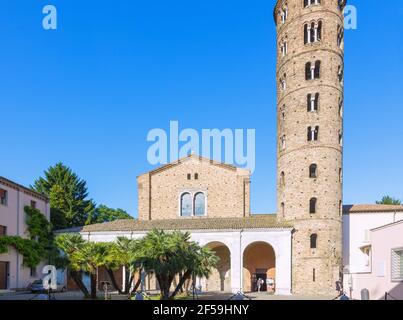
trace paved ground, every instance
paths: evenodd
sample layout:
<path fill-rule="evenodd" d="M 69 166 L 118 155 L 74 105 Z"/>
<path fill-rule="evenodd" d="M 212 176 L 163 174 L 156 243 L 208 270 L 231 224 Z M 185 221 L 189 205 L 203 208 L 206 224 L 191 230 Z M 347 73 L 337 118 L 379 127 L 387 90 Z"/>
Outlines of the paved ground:
<path fill-rule="evenodd" d="M 246 296 L 254 300 L 331 300 L 335 297 L 319 297 L 307 296 L 278 296 L 272 295 L 265 293 L 246 293 Z M 47 294 L 33 294 L 29 292 L 19 292 L 17 293 L 11 292 L 7 293 L 0 293 L 0 300 L 47 300 Z M 212 292 L 210 293 L 205 293 L 198 296 L 199 300 L 227 300 L 234 295 L 230 293 Z M 55 293 L 54 296 L 56 300 L 82 300 L 84 295 L 79 291 L 70 291 L 66 292 L 60 293 Z M 115 293 L 112 293 L 111 297 L 113 301 L 114 300 L 127 300 L 127 297 L 123 295 L 119 295 Z M 99 299 L 104 299 L 104 294 L 103 296 L 102 291 L 98 296 Z"/>

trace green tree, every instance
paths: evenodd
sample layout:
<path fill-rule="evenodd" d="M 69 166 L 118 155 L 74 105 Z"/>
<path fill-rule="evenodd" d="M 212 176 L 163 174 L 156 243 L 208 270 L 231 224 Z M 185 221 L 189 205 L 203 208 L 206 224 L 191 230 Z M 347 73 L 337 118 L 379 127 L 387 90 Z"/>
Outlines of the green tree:
<path fill-rule="evenodd" d="M 36 180 L 31 188 L 36 191 L 50 197 L 51 217 L 51 221 L 54 229 L 59 229 L 84 225 L 87 221 L 89 216 L 93 215 L 95 208 L 95 204 L 91 199 L 87 199 L 88 195 L 87 191 L 86 182 L 78 177 L 71 169 L 61 163 L 55 165 L 50 167 L 45 171 L 44 176 Z"/>
<path fill-rule="evenodd" d="M 75 253 L 81 250 L 84 246 L 86 242 L 82 238 L 80 234 L 61 234 L 55 238 L 55 243 L 57 248 L 63 252 L 63 256 L 66 260 L 66 264 L 68 267 L 68 272 L 71 277 L 74 281 L 79 289 L 83 292 L 85 298 L 88 298 L 90 295 L 87 289 L 82 280 L 82 270 L 74 263 Z"/>
<path fill-rule="evenodd" d="M 177 286 L 173 292 L 170 297 L 172 299 L 181 291 L 186 281 L 193 279 L 195 277 L 203 277 L 208 278 L 211 273 L 219 260 L 215 253 L 208 248 L 202 247 L 193 242 L 187 242 L 187 248 L 183 251 L 184 259 L 184 268 L 180 274 L 179 281 Z"/>
<path fill-rule="evenodd" d="M 25 206 L 24 209 L 26 219 L 28 239 L 17 236 L 4 236 L 0 237 L 0 253 L 6 253 L 9 249 L 9 247 L 14 247 L 23 257 L 23 265 L 30 267 L 35 267 L 45 258 L 50 257 L 51 253 L 51 249 L 50 246 L 52 242 L 52 237 L 50 224 L 42 213 L 38 209 L 32 208 L 29 206 Z"/>
<path fill-rule="evenodd" d="M 171 297 L 172 299 L 183 285 L 186 280 L 194 273 L 199 273 L 207 277 L 217 260 L 213 257 L 213 253 L 208 251 L 208 249 L 202 249 L 198 244 L 190 241 L 190 234 L 177 231 L 171 233 L 167 233 L 162 230 L 153 230 L 140 240 L 135 262 L 143 267 L 145 272 L 149 273 L 154 272 L 160 288 L 161 299 L 166 300 L 170 298 L 170 289 L 175 276 L 183 274 L 181 282 Z"/>
<path fill-rule="evenodd" d="M 108 253 L 108 244 L 102 243 L 88 242 L 86 241 L 80 248 L 80 249 L 74 252 L 70 256 L 70 265 L 74 270 L 78 270 L 83 271 L 89 273 L 90 277 L 91 290 L 90 295 L 91 299 L 97 299 L 97 273 L 98 267 L 103 266 L 105 262 L 105 258 Z"/>
<path fill-rule="evenodd" d="M 138 266 L 131 262 L 137 258 L 135 256 L 138 250 L 139 240 L 135 240 L 124 237 L 118 237 L 115 242 L 108 244 L 108 253 L 105 257 L 104 265 L 113 284 L 120 294 L 129 294 L 129 292 L 133 282 L 135 272 L 138 271 Z M 125 287 L 121 288 L 117 283 L 113 271 L 118 269 L 123 266 L 125 267 L 125 279 L 128 279 L 125 283 Z M 135 285 L 133 290 L 136 291 L 140 283 L 138 280 Z"/>
<path fill-rule="evenodd" d="M 113 209 L 108 207 L 104 205 L 99 205 L 94 212 L 93 215 L 90 215 L 87 221 L 87 224 L 100 223 L 108 222 L 121 219 L 132 219 L 134 218 L 127 213 L 127 212 L 122 209 Z"/>
<path fill-rule="evenodd" d="M 395 198 L 391 197 L 387 195 L 382 198 L 381 201 L 376 201 L 377 204 L 394 205 L 401 205 L 401 201 Z"/>

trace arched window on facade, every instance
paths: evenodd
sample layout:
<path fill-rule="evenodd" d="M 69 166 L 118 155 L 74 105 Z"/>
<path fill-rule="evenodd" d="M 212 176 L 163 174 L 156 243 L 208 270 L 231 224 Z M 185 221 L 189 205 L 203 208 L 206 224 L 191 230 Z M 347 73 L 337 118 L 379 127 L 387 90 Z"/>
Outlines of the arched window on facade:
<path fill-rule="evenodd" d="M 181 196 L 181 216 L 191 216 L 192 214 L 192 198 L 190 193 L 183 193 Z"/>
<path fill-rule="evenodd" d="M 194 215 L 197 216 L 201 216 L 205 215 L 205 197 L 204 193 L 200 192 L 196 194 L 194 198 Z"/>
<path fill-rule="evenodd" d="M 317 178 L 317 165 L 315 164 L 311 164 L 309 168 L 309 177 L 312 178 Z"/>
<path fill-rule="evenodd" d="M 310 201 L 309 206 L 309 210 L 310 214 L 314 214 L 316 213 L 317 199 L 318 198 L 311 198 Z"/>
<path fill-rule="evenodd" d="M 312 249 L 316 249 L 317 247 L 317 234 L 311 234 L 310 237 L 310 248 Z"/>

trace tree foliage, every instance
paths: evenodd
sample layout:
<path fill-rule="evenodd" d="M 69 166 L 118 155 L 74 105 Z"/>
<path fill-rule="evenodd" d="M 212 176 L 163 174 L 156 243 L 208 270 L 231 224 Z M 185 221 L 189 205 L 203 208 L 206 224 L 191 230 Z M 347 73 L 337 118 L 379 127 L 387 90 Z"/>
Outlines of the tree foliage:
<path fill-rule="evenodd" d="M 136 240 L 119 237 L 112 243 L 97 243 L 86 241 L 78 234 L 63 234 L 58 236 L 55 241 L 58 248 L 64 252 L 71 270 L 77 275 L 83 272 L 89 273 L 91 280 L 91 297 L 96 299 L 97 268 L 104 267 L 110 271 L 116 270 L 123 266 L 127 272 L 126 279 L 130 279 L 126 283 L 126 287 L 119 290 L 120 293 L 129 293 L 135 273 L 139 274 L 143 271 L 148 274 L 154 274 L 159 284 L 162 299 L 172 299 L 181 289 L 186 281 L 196 276 L 208 278 L 218 261 L 218 257 L 210 249 L 202 247 L 195 242 L 190 240 L 190 234 L 179 232 L 167 232 L 160 230 L 153 230 L 144 237 Z M 178 285 L 170 296 L 170 289 L 175 277 L 179 278 Z M 108 272 L 114 285 L 119 289 L 113 276 L 114 272 Z M 137 281 L 134 289 L 135 291 L 141 282 Z M 88 293 L 85 288 L 81 288 L 84 294 Z M 83 287 L 82 282 L 79 287 Z"/>
<path fill-rule="evenodd" d="M 140 240 L 139 249 L 136 255 L 135 262 L 141 265 L 147 273 L 154 273 L 159 284 L 160 290 L 161 298 L 165 300 L 174 297 L 183 285 L 192 275 L 208 277 L 214 267 L 219 260 L 212 251 L 207 248 L 200 247 L 196 242 L 190 241 L 190 234 L 177 231 L 169 233 L 162 230 L 153 230 Z M 170 297 L 170 289 L 173 281 L 176 276 L 180 277 L 178 286 Z"/>
<path fill-rule="evenodd" d="M 90 216 L 86 224 L 101 223 L 108 222 L 121 219 L 132 219 L 134 218 L 127 213 L 127 212 L 122 209 L 113 209 L 108 207 L 104 205 L 99 205 L 94 212 L 94 214 Z"/>
<path fill-rule="evenodd" d="M 391 197 L 387 195 L 388 196 L 384 196 L 381 200 L 376 202 L 377 204 L 394 205 L 401 205 L 401 201 L 395 198 Z"/>
<path fill-rule="evenodd" d="M 88 221 L 88 217 L 92 215 L 95 209 L 95 204 L 88 196 L 86 182 L 78 177 L 71 169 L 61 163 L 57 163 L 55 166 L 51 166 L 44 172 L 44 176 L 36 180 L 31 188 L 40 193 L 45 195 L 50 198 L 51 214 L 51 221 L 55 229 L 60 229 L 84 225 Z"/>
<path fill-rule="evenodd" d="M 4 236 L 0 238 L 0 253 L 6 253 L 10 246 L 16 249 L 23 257 L 23 265 L 30 267 L 35 267 L 49 254 L 49 246 L 52 240 L 52 238 L 50 230 L 51 228 L 49 223 L 45 217 L 39 210 L 26 206 L 24 210 L 26 214 L 26 221 L 29 238 L 23 238 L 19 236 Z"/>

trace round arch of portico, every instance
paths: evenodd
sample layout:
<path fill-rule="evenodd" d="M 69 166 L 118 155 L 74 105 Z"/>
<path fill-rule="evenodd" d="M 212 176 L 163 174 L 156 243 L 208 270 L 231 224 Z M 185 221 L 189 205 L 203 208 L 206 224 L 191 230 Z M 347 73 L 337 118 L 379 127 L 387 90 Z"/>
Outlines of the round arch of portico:
<path fill-rule="evenodd" d="M 210 241 L 202 245 L 206 247 L 213 251 L 219 259 L 218 258 L 217 264 L 208 278 L 203 280 L 199 279 L 200 285 L 203 288 L 207 291 L 211 291 L 230 292 L 232 287 L 231 280 L 231 251 L 229 246 L 224 243 L 220 241 Z"/>
<path fill-rule="evenodd" d="M 244 275 L 244 270 L 245 266 L 244 257 L 247 250 L 252 246 L 258 244 L 263 244 L 267 246 L 272 249 L 272 251 L 274 262 L 275 273 L 274 277 L 276 286 L 276 294 L 277 292 L 277 283 L 279 283 L 279 279 L 281 271 L 278 267 L 279 263 L 278 259 L 281 251 L 279 247 L 278 238 L 269 236 L 266 232 L 262 232 L 256 231 L 258 232 L 245 232 L 242 237 L 241 245 L 240 249 L 241 261 L 242 266 L 241 267 L 242 272 L 241 273 L 240 285 L 243 292 L 245 288 Z"/>

